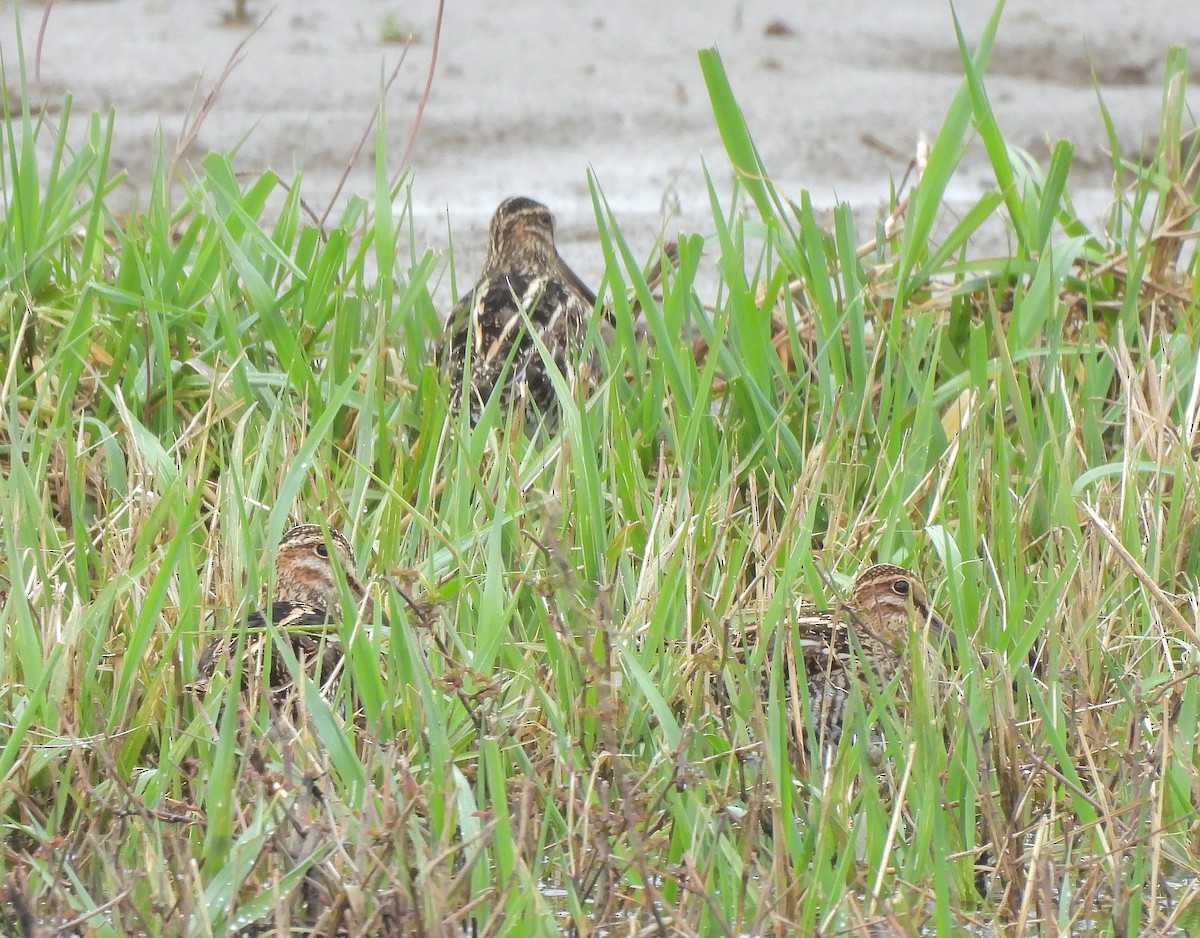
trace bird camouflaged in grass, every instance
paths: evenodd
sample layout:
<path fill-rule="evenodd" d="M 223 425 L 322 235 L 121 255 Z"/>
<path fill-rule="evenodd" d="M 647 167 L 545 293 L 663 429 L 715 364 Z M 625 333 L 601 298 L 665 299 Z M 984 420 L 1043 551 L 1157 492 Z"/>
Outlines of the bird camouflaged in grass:
<path fill-rule="evenodd" d="M 344 654 L 335 627 L 342 619 L 342 600 L 335 564 L 340 568 L 350 594 L 365 621 L 373 620 L 374 607 L 355 571 L 355 559 L 349 542 L 338 532 L 330 530 L 328 542 L 319 524 L 300 524 L 284 532 L 275 556 L 276 582 L 271 609 L 254 612 L 247 620 L 241 683 L 247 687 L 252 675 L 262 678 L 266 646 L 271 640 L 271 624 L 286 639 L 302 668 L 324 684 L 335 674 Z M 226 673 L 232 670 L 229 659 L 237 647 L 237 631 L 217 637 L 204 650 L 198 664 L 199 679 L 192 687 L 201 692 L 206 691 L 219 665 Z M 274 649 L 267 682 L 274 692 L 290 687 L 293 676 L 281 654 Z M 382 623 L 387 625 L 387 615 L 381 615 Z"/>
<path fill-rule="evenodd" d="M 787 663 L 789 747 L 793 760 L 806 767 L 812 754 L 810 747 L 812 740 L 823 757 L 833 754 L 843 735 L 847 705 L 856 682 L 866 689 L 887 687 L 899 674 L 901 688 L 896 701 L 902 704 L 907 690 L 909 657 L 906 651 L 911 627 L 923 638 L 926 625 L 936 639 L 948 633 L 943 622 L 930 607 L 924 586 L 914 573 L 896 565 L 882 564 L 869 567 L 857 577 L 846 600 L 829 611 L 806 606 L 798 610 L 798 640 Z M 797 693 L 800 668 L 804 674 L 811 734 Z M 875 762 L 882 755 L 883 739 L 873 730 L 869 753 Z"/>
<path fill-rule="evenodd" d="M 488 251 L 479 281 L 449 315 L 437 348 L 438 369 L 449 375 L 451 407 L 458 408 L 465 396 L 472 426 L 478 423 L 483 409 L 498 387 L 502 412 L 511 407 L 524 414 L 526 427 L 533 430 L 541 421 L 551 428 L 557 421 L 559 403 L 544 359 L 532 337 L 536 334 L 549 353 L 549 358 L 572 386 L 579 384 L 589 391 L 599 376 L 599 356 L 595 349 L 585 356 L 588 321 L 597 297 L 561 259 L 554 243 L 554 216 L 544 205 L 526 197 L 512 197 L 501 203 L 491 220 Z"/>

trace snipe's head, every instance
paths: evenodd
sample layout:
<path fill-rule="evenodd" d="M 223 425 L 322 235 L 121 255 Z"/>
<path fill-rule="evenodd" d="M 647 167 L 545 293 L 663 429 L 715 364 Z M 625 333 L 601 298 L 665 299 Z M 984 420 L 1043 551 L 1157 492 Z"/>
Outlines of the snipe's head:
<path fill-rule="evenodd" d="M 553 264 L 557 257 L 554 239 L 554 217 L 547 207 L 527 197 L 511 197 L 502 202 L 494 214 L 490 224 L 490 235 L 486 266 L 490 270 Z"/>
<path fill-rule="evenodd" d="M 944 623 L 930 607 L 924 586 L 915 574 L 901 567 L 888 564 L 877 564 L 868 568 L 857 577 L 846 606 L 866 626 L 888 641 L 899 642 L 907 636 L 910 620 L 920 629 L 928 622 L 935 638 L 940 638 L 947 631 Z"/>
<path fill-rule="evenodd" d="M 335 564 L 340 567 L 353 599 L 357 602 L 362 600 L 365 591 L 355 572 L 355 560 L 349 542 L 339 533 L 330 529 L 328 541 L 319 524 L 304 524 L 291 527 L 282 537 L 276 556 L 276 574 L 275 601 L 305 603 L 324 610 L 333 617 L 342 608 Z"/>

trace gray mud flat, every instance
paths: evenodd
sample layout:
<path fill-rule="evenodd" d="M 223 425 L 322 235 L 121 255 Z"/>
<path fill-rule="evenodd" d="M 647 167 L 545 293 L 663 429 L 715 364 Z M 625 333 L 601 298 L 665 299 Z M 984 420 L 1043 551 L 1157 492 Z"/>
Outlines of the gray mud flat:
<path fill-rule="evenodd" d="M 949 4 L 934 1 L 837 3 L 699 0 L 671 3 L 528 1 L 518 4 L 448 2 L 433 88 L 410 161 L 417 242 L 443 251 L 453 235 L 460 280 L 474 276 L 490 211 L 505 196 L 524 193 L 546 202 L 557 213 L 563 253 L 584 278 L 597 283 L 602 272 L 586 172 L 594 170 L 635 251 L 646 255 L 661 231 L 703 230 L 710 225 L 704 166 L 725 193 L 732 177 L 710 110 L 695 50 L 716 44 L 767 165 L 786 194 L 809 188 L 819 208 L 849 200 L 868 221 L 911 158 L 919 133 L 934 135 L 961 77 Z M 233 0 L 202 3 L 163 0 L 55 3 L 47 25 L 41 60 L 41 94 L 52 107 L 68 91 L 80 110 L 116 109 L 116 162 L 129 173 L 131 202 L 152 171 L 160 141 L 170 154 L 183 127 L 244 39 L 243 55 L 186 157 L 241 144 L 237 164 L 248 172 L 271 168 L 286 178 L 303 169 L 305 200 L 321 214 L 378 101 L 382 81 L 404 49 L 388 39 L 411 30 L 417 36 L 387 102 L 387 133 L 394 162 L 400 157 L 427 76 L 436 4 L 400 5 L 368 0 L 291 0 L 280 4 L 257 31 L 225 21 Z M 1074 194 L 1088 191 L 1097 215 L 1107 202 L 1108 157 L 1092 71 L 1131 154 L 1156 133 L 1164 57 L 1169 44 L 1185 44 L 1200 61 L 1200 17 L 1183 15 L 1177 2 L 1013 0 L 1006 9 L 989 71 L 989 92 L 1007 138 L 1041 158 L 1057 138 L 1076 145 Z M 950 195 L 965 204 L 994 183 L 982 152 L 969 155 Z M 991 0 L 959 0 L 956 6 L 967 37 L 977 36 L 993 7 Z M 371 143 L 340 195 L 374 193 Z M 18 9 L 30 60 L 44 7 L 22 3 Z M 12 5 L 6 2 L 0 30 L 11 81 L 16 62 Z M 270 5 L 251 1 L 250 15 L 264 17 Z"/>

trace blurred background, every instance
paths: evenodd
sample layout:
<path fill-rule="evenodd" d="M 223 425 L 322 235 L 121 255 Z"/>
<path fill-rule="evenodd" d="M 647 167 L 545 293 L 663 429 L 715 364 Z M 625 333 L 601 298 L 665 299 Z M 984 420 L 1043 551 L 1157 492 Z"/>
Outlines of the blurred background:
<path fill-rule="evenodd" d="M 162 146 L 169 158 L 185 138 L 184 156 L 196 162 L 206 150 L 239 147 L 238 167 L 248 173 L 271 168 L 287 179 L 302 170 L 305 199 L 317 216 L 351 193 L 374 197 L 373 134 L 335 201 L 342 172 L 370 123 L 386 79 L 404 58 L 385 101 L 390 175 L 399 170 L 438 40 L 436 69 L 408 162 L 418 246 L 443 250 L 453 236 L 460 281 L 473 279 L 483 252 L 486 221 L 501 198 L 522 193 L 546 202 L 558 215 L 561 251 L 580 274 L 596 284 L 603 270 L 586 174 L 593 169 L 636 253 L 648 255 L 660 233 L 711 227 L 704 168 L 724 195 L 732 183 L 697 62 L 696 49 L 716 45 L 775 182 L 794 199 L 806 188 L 820 207 L 848 200 L 869 217 L 885 202 L 890 181 L 903 177 L 922 133 L 933 138 L 961 76 L 951 5 L 940 0 L 823 0 L 699 0 L 650 4 L 635 0 L 447 3 L 438 39 L 436 1 L 400 3 L 383 0 L 205 0 L 59 0 L 48 9 L 42 3 L 0 3 L 0 44 L 11 92 L 17 71 L 17 20 L 30 75 L 42 30 L 34 98 L 52 115 L 69 92 L 76 111 L 115 109 L 114 162 L 129 174 L 124 195 L 136 206 Z M 1080 211 L 1103 212 L 1111 190 L 1107 137 L 1096 92 L 1100 90 L 1126 155 L 1134 159 L 1156 137 L 1165 52 L 1172 43 L 1190 47 L 1194 76 L 1200 63 L 1200 20 L 1194 3 L 1160 0 L 1011 0 L 1004 12 L 987 86 L 1006 137 L 1042 160 L 1053 141 L 1065 137 L 1076 144 L 1072 191 L 1096 202 Z M 994 184 L 982 150 L 968 158 L 950 196 L 965 201 Z M 969 43 L 993 11 L 993 0 L 959 0 L 955 7 Z M 215 88 L 217 92 L 193 136 L 185 132 Z"/>

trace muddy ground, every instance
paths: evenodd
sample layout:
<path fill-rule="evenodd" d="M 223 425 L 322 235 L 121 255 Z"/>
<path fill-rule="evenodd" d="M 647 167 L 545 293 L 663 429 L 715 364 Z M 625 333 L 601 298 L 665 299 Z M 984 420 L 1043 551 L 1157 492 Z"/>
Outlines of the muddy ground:
<path fill-rule="evenodd" d="M 586 279 L 598 281 L 603 265 L 596 243 L 586 171 L 593 169 L 636 251 L 648 251 L 659 232 L 711 228 L 703 168 L 726 193 L 730 178 L 698 65 L 696 49 L 716 44 L 770 171 L 788 194 L 807 188 L 821 207 L 846 199 L 869 214 L 904 171 L 919 133 L 934 135 L 961 77 L 950 5 L 939 1 L 692 0 L 674 3 L 458 0 L 447 5 L 431 92 L 410 161 L 418 241 L 443 250 L 452 232 L 458 261 L 473 276 L 488 215 L 502 197 L 519 193 L 537 197 L 556 210 L 563 253 Z M 243 40 L 246 46 L 187 155 L 241 144 L 238 165 L 245 170 L 304 171 L 307 201 L 321 214 L 379 99 L 380 85 L 404 51 L 399 35 L 416 34 L 387 103 L 390 170 L 396 169 L 426 78 L 433 44 L 436 4 L 369 0 L 285 0 L 247 5 L 259 28 L 232 22 L 233 0 L 59 0 L 46 20 L 37 94 L 53 108 L 70 91 L 76 111 L 113 108 L 116 114 L 115 158 L 130 176 L 124 194 L 132 204 L 155 165 L 160 136 L 168 152 Z M 1195 0 L 1011 0 L 1005 11 L 987 85 L 1007 139 L 1041 158 L 1059 137 L 1076 143 L 1073 191 L 1086 191 L 1097 215 L 1107 199 L 1108 156 L 1093 73 L 1129 154 L 1156 136 L 1166 50 L 1181 43 L 1200 64 L 1200 11 Z M 0 1 L 0 47 L 10 82 L 17 71 L 15 8 L 30 61 L 45 7 Z M 993 183 L 982 153 L 970 155 L 950 194 L 964 201 Z M 993 9 L 992 0 L 958 0 L 956 7 L 967 37 L 976 37 Z M 373 164 L 369 147 L 342 192 L 372 196 Z"/>

